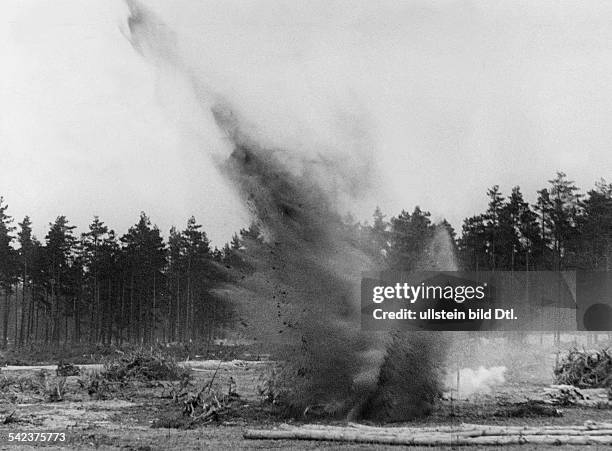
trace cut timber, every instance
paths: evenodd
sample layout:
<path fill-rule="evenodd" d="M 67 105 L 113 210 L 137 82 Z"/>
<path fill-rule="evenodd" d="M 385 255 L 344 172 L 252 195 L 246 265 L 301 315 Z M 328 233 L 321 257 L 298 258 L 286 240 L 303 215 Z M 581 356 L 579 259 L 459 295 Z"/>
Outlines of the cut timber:
<path fill-rule="evenodd" d="M 582 426 L 550 426 L 536 427 L 473 425 L 444 426 L 434 427 L 377 427 L 352 424 L 346 427 L 317 425 L 294 426 L 284 425 L 277 429 L 267 430 L 247 430 L 244 434 L 245 439 L 286 440 L 306 440 L 331 441 L 394 445 L 437 446 L 458 446 L 481 445 L 488 446 L 526 444 L 557 445 L 612 445 L 612 425 L 601 423 L 586 423 Z"/>

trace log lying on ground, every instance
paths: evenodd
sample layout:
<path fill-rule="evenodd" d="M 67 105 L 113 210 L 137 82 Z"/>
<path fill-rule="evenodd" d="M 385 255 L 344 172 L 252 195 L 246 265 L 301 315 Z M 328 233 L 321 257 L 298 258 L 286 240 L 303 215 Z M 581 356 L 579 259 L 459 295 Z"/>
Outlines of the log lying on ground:
<path fill-rule="evenodd" d="M 245 439 L 267 439 L 334 441 L 358 443 L 397 445 L 432 446 L 504 445 L 527 444 L 554 445 L 612 445 L 612 423 L 586 423 L 581 426 L 554 426 L 532 427 L 475 425 L 445 426 L 420 428 L 416 427 L 375 427 L 352 424 L 346 427 L 315 425 L 297 426 L 282 425 L 279 429 L 265 430 L 247 430 L 244 434 Z"/>

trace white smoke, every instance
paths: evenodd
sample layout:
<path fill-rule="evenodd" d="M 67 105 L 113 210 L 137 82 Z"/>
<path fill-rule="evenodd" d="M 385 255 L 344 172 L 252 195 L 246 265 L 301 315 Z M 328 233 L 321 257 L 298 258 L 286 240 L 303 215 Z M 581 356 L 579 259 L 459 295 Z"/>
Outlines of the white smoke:
<path fill-rule="evenodd" d="M 446 379 L 446 388 L 454 398 L 465 399 L 475 396 L 489 394 L 497 387 L 505 383 L 505 373 L 507 369 L 505 366 L 499 366 L 487 368 L 481 366 L 476 370 L 466 367 L 455 372 L 448 372 Z"/>

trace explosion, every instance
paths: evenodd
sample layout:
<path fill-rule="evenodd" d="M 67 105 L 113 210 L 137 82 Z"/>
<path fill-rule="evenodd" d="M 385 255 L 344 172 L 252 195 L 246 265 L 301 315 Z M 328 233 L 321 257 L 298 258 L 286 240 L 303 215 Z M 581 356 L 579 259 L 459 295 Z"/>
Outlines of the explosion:
<path fill-rule="evenodd" d="M 376 419 L 382 421 L 399 421 L 427 414 L 440 390 L 440 366 L 443 361 L 443 341 L 430 334 L 386 334 L 361 331 L 359 281 L 363 271 L 376 269 L 372 260 L 358 248 L 355 237 L 342 221 L 336 206 L 337 191 L 330 188 L 329 179 L 346 178 L 333 186 L 356 187 L 368 165 L 347 175 L 342 162 L 322 153 L 308 159 L 298 153 L 261 144 L 252 129 L 231 104 L 209 87 L 179 57 L 172 34 L 152 13 L 136 2 L 127 0 L 130 11 L 128 39 L 137 50 L 153 63 L 166 65 L 181 73 L 203 110 L 209 110 L 216 124 L 229 140 L 232 153 L 219 164 L 220 169 L 237 189 L 264 235 L 265 243 L 248 245 L 245 253 L 252 271 L 246 272 L 237 283 L 227 287 L 224 292 L 236 306 L 251 334 L 264 344 L 284 366 L 277 380 L 284 402 L 294 416 L 315 410 L 326 416 Z M 423 266 L 429 269 L 451 269 L 448 233 L 441 227 L 423 259 Z"/>

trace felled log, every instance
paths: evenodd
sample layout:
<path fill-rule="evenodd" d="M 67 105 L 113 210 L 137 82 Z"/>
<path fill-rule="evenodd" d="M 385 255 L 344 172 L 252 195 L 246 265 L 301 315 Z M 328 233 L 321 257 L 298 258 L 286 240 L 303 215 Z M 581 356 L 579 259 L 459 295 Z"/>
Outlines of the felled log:
<path fill-rule="evenodd" d="M 470 436 L 474 437 L 479 436 L 512 434 L 513 433 L 527 435 L 574 435 L 578 434 L 601 435 L 612 435 L 612 423 L 588 423 L 584 425 L 554 426 L 528 427 L 530 426 L 500 426 L 468 424 L 464 424 L 458 426 L 413 427 L 402 427 L 384 428 L 350 423 L 349 426 L 355 428 L 375 431 L 384 429 L 399 433 L 450 433 L 462 436 Z M 305 428 L 311 427 L 315 429 L 325 428 L 326 426 L 302 426 Z"/>
<path fill-rule="evenodd" d="M 393 427 L 388 428 L 354 425 L 347 427 L 310 425 L 301 427 L 285 426 L 271 430 L 247 430 L 244 434 L 245 439 L 338 441 L 343 442 L 414 446 L 458 446 L 481 445 L 487 446 L 525 444 L 556 445 L 612 445 L 612 424 L 587 424 L 583 426 L 551 426 L 537 427 L 466 425 L 458 427 L 442 426 L 433 428 Z"/>

